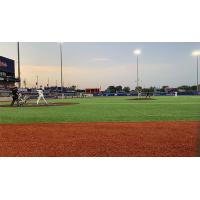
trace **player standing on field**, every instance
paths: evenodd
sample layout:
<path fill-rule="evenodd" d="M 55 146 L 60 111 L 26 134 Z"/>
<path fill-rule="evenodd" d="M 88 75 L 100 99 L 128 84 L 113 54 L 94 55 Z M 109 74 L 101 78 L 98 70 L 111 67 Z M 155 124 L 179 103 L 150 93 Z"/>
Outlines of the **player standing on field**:
<path fill-rule="evenodd" d="M 19 88 L 16 87 L 12 88 L 12 99 L 13 99 L 11 103 L 11 106 L 13 106 L 15 102 L 16 100 L 17 102 L 17 106 L 19 106 L 19 102 L 18 100 L 19 94 L 18 93 L 18 89 Z"/>
<path fill-rule="evenodd" d="M 45 98 L 44 97 L 43 90 L 41 86 L 40 85 L 40 89 L 37 90 L 38 94 L 37 104 L 38 104 L 41 98 L 45 101 L 46 104 L 48 104 Z"/>

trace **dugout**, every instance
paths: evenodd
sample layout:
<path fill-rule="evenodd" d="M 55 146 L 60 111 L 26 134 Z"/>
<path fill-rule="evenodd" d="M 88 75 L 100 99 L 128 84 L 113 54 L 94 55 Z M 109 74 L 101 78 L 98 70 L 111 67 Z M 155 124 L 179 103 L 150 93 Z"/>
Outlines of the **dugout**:
<path fill-rule="evenodd" d="M 17 82 L 21 81 L 17 78 L 15 78 L 15 61 L 11 59 L 4 57 L 0 56 L 0 88 L 7 89 L 8 89 L 14 86 L 16 82 Z"/>

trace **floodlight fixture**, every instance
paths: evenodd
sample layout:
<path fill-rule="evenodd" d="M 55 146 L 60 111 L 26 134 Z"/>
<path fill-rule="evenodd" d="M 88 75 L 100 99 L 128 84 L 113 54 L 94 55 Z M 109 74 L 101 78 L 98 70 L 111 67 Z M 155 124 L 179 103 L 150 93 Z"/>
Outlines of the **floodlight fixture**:
<path fill-rule="evenodd" d="M 193 51 L 192 54 L 194 56 L 200 56 L 200 50 L 195 50 L 197 51 Z"/>
<path fill-rule="evenodd" d="M 132 52 L 136 55 L 140 55 L 141 54 L 141 50 L 137 49 Z"/>
<path fill-rule="evenodd" d="M 197 61 L 196 62 L 196 75 L 197 77 L 196 80 L 197 78 L 196 82 L 197 81 L 196 85 L 197 83 L 197 96 L 199 92 L 199 75 L 198 77 L 199 71 L 199 62 L 200 50 L 195 50 L 197 51 L 193 51 L 192 54 L 194 56 L 195 56 Z"/>

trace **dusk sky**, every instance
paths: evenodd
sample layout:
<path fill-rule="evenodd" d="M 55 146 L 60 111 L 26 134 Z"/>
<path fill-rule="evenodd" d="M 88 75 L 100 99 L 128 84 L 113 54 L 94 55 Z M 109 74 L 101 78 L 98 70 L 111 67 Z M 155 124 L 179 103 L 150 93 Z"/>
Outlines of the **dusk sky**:
<path fill-rule="evenodd" d="M 103 89 L 110 85 L 116 85 L 129 86 L 133 89 L 136 85 L 136 57 L 133 53 L 133 50 L 137 49 L 141 49 L 141 54 L 139 57 L 139 74 L 140 84 L 143 87 L 168 85 L 173 87 L 186 84 L 191 85 L 196 85 L 196 58 L 192 56 L 192 51 L 200 49 L 200 43 L 126 43 L 69 43 L 63 43 L 63 74 L 64 86 L 78 85 L 77 86 L 83 89 L 87 87 L 101 87 Z M 59 44 L 51 42 L 47 43 L 32 43 L 20 43 L 21 63 L 21 72 L 22 82 L 25 78 L 29 87 L 35 86 L 37 74 L 39 77 L 39 85 L 47 85 L 48 77 L 51 86 L 56 85 L 56 79 L 59 86 L 60 84 L 60 57 Z M 4 56 L 15 60 L 15 64 L 17 69 L 17 43 L 10 43 L 0 42 L 0 56 Z"/>

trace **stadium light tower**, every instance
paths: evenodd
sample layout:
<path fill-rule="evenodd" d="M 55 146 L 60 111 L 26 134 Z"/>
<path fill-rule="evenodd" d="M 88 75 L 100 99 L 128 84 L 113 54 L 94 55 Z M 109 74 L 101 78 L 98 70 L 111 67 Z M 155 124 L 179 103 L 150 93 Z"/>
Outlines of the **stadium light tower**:
<path fill-rule="evenodd" d="M 191 54 L 194 56 L 196 56 L 197 62 L 197 96 L 198 94 L 198 90 L 199 92 L 198 85 L 199 85 L 198 80 L 198 71 L 199 59 L 200 51 L 195 51 Z"/>
<path fill-rule="evenodd" d="M 137 49 L 132 52 L 137 56 L 137 88 L 139 85 L 139 76 L 138 63 L 138 58 L 141 53 L 141 50 Z"/>
<path fill-rule="evenodd" d="M 61 42 L 59 43 L 60 47 L 60 58 L 61 72 L 61 87 L 62 99 L 63 97 L 63 48 L 62 44 L 64 43 Z"/>
<path fill-rule="evenodd" d="M 17 42 L 17 46 L 18 58 L 18 77 L 19 81 L 18 86 L 20 89 L 21 85 L 21 78 L 20 65 L 20 46 L 19 42 Z"/>

